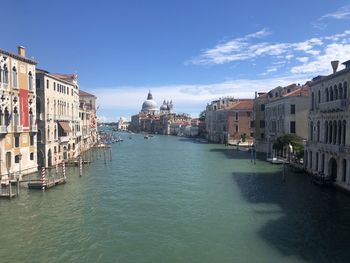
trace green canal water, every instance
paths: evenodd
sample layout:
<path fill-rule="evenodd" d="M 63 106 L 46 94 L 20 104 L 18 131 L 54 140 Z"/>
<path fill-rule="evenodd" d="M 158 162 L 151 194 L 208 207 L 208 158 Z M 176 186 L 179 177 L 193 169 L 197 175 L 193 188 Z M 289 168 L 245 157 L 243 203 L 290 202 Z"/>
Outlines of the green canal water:
<path fill-rule="evenodd" d="M 104 165 L 103 157 L 84 167 L 84 176 L 79 178 L 77 168 L 68 168 L 68 183 L 45 192 L 21 188 L 20 199 L 0 200 L 0 262 L 199 262 L 350 262 L 350 195 L 313 185 L 308 177 L 301 174 L 287 173 L 286 182 L 282 181 L 281 166 L 273 166 L 263 161 L 252 164 L 248 153 L 238 152 L 231 148 L 212 144 L 200 144 L 184 138 L 159 136 L 146 140 L 140 135 L 134 135 L 131 141 L 125 133 L 123 143 L 113 145 L 113 160 Z"/>

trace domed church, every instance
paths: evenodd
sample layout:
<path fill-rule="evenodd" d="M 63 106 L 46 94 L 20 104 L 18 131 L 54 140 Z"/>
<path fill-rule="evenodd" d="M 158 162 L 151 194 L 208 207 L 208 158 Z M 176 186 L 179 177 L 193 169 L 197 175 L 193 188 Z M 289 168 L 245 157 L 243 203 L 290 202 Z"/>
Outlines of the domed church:
<path fill-rule="evenodd" d="M 153 97 L 150 91 L 149 92 L 147 98 L 148 99 L 143 102 L 141 112 L 149 114 L 154 114 L 158 111 L 158 107 L 156 102 L 153 99 Z"/>

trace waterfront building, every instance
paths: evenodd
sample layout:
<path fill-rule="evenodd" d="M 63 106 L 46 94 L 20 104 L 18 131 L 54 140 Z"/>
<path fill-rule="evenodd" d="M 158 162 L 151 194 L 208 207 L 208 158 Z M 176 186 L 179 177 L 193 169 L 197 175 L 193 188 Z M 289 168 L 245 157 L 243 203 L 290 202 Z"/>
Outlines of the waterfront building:
<path fill-rule="evenodd" d="M 59 74 L 51 73 L 45 70 L 38 69 L 36 73 L 37 109 L 37 122 L 39 127 L 38 132 L 38 166 L 50 167 L 65 161 L 76 158 L 80 154 L 79 147 L 77 147 L 80 136 L 79 107 L 79 87 L 77 81 L 77 75 L 73 74 Z"/>
<path fill-rule="evenodd" d="M 332 179 L 336 185 L 343 187 L 350 190 L 350 136 L 348 136 L 347 131 L 350 127 L 350 116 L 348 82 L 350 84 L 350 61 L 344 62 L 345 68 L 337 72 L 338 61 L 332 62 L 333 70 L 333 75 L 315 77 L 311 85 L 311 95 L 309 101 L 310 108 L 308 122 L 308 138 L 304 158 L 304 167 L 311 173 L 323 175 Z"/>
<path fill-rule="evenodd" d="M 9 175 L 19 176 L 37 171 L 37 156 L 36 135 L 37 131 L 36 118 L 36 92 L 35 87 L 36 61 L 26 57 L 26 49 L 19 45 L 17 54 L 0 49 L 0 89 L 1 91 L 0 100 L 0 178 L 2 182 L 8 180 Z"/>
<path fill-rule="evenodd" d="M 82 153 L 88 150 L 96 144 L 98 140 L 97 130 L 96 101 L 97 97 L 94 95 L 84 91 L 79 90 L 79 110 L 80 126 L 79 131 L 81 132 L 81 136 L 77 136 L 78 140 L 77 141 L 80 152 Z"/>
<path fill-rule="evenodd" d="M 267 102 L 267 93 L 265 92 L 255 92 L 255 98 L 253 104 L 253 120 L 254 138 L 254 142 L 255 150 L 258 152 L 267 152 L 268 150 L 267 145 L 268 147 L 267 142 L 265 128 L 265 106 Z"/>
<path fill-rule="evenodd" d="M 241 99 L 228 108 L 227 118 L 228 136 L 228 143 L 233 144 L 244 144 L 252 145 L 253 133 L 252 123 L 253 111 L 253 99 Z"/>
<path fill-rule="evenodd" d="M 266 140 L 268 145 L 267 149 L 269 153 L 272 153 L 273 144 L 278 137 L 287 134 L 295 134 L 305 140 L 307 139 L 307 119 L 309 107 L 309 92 L 310 94 L 309 82 L 304 85 L 298 85 L 294 84 L 284 87 L 278 87 L 269 91 L 267 94 L 267 100 L 265 106 L 265 126 Z"/>
<path fill-rule="evenodd" d="M 129 125 L 130 123 L 126 121 L 122 118 L 120 116 L 120 118 L 117 123 L 117 127 L 116 125 L 117 130 L 123 131 L 127 131 L 129 127 Z"/>
<path fill-rule="evenodd" d="M 174 106 L 172 101 L 168 101 L 164 100 L 162 104 L 158 110 L 157 103 L 153 99 L 151 92 L 149 92 L 146 100 L 143 102 L 141 110 L 138 114 L 132 116 L 131 121 L 129 126 L 129 130 L 136 132 L 144 132 L 157 134 L 170 135 L 181 135 L 185 136 L 188 134 L 195 134 L 195 129 L 194 127 L 191 133 L 191 119 L 190 115 L 186 114 L 178 114 L 173 112 Z"/>
<path fill-rule="evenodd" d="M 209 141 L 219 143 L 231 143 L 235 144 L 241 141 L 242 137 L 249 139 L 252 137 L 252 130 L 251 125 L 253 105 L 253 99 L 235 99 L 232 97 L 228 97 L 213 101 L 206 107 L 205 121 L 206 129 L 206 137 Z"/>

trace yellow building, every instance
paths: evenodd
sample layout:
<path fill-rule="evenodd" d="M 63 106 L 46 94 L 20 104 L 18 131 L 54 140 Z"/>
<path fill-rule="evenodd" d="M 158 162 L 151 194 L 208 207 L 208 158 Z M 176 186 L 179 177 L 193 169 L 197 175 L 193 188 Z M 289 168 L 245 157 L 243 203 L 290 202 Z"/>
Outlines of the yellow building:
<path fill-rule="evenodd" d="M 37 131 L 36 118 L 36 98 L 35 81 L 36 61 L 28 58 L 26 56 L 24 47 L 19 46 L 17 54 L 0 49 L 0 144 L 0 162 L 1 182 L 6 181 L 10 177 L 14 177 L 30 173 L 37 171 L 37 158 L 36 135 Z"/>

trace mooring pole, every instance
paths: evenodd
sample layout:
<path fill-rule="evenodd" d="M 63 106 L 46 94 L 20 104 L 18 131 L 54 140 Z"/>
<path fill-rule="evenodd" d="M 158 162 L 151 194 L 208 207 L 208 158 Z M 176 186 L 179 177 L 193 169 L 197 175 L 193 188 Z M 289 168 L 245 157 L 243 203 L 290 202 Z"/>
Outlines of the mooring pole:
<path fill-rule="evenodd" d="M 19 194 L 19 178 L 17 178 L 17 194 L 16 192 L 18 198 Z"/>
<path fill-rule="evenodd" d="M 112 145 L 110 148 L 110 154 L 109 152 L 110 156 L 110 162 L 112 162 Z"/>
<path fill-rule="evenodd" d="M 105 144 L 104 151 L 104 162 L 106 165 L 106 146 Z"/>
<path fill-rule="evenodd" d="M 66 172 L 65 165 L 65 161 L 63 161 L 62 164 L 62 168 L 63 178 L 66 179 Z"/>
<path fill-rule="evenodd" d="M 79 172 L 80 178 L 83 174 L 83 163 L 82 158 L 80 155 L 79 164 Z"/>
<path fill-rule="evenodd" d="M 43 192 L 46 188 L 46 177 L 45 179 L 46 175 L 46 171 L 45 167 L 42 167 L 41 182 L 42 186 L 42 190 Z"/>
<path fill-rule="evenodd" d="M 12 199 L 12 184 L 10 179 L 9 182 L 9 198 Z"/>

